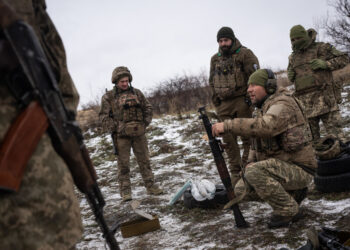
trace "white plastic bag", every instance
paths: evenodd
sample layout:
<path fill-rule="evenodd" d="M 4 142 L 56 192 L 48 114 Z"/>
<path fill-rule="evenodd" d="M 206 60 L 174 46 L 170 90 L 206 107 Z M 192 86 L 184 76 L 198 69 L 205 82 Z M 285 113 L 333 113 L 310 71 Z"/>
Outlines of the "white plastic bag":
<path fill-rule="evenodd" d="M 198 180 L 192 181 L 191 188 L 191 193 L 195 200 L 196 199 L 198 201 L 202 201 L 208 199 L 210 200 L 214 198 L 216 189 L 215 184 L 205 179 L 201 180 Z"/>

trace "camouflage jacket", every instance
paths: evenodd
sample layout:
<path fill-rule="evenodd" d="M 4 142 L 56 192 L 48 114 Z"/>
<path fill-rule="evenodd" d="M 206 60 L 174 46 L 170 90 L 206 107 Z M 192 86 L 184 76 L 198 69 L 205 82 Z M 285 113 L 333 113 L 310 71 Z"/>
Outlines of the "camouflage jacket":
<path fill-rule="evenodd" d="M 69 170 L 53 148 L 49 137 L 46 132 L 41 138 L 26 166 L 19 191 L 15 193 L 0 195 L 0 229 L 1 249 L 71 249 L 82 236 L 82 228 L 79 204 L 74 192 L 72 177 Z M 66 56 L 62 41 L 56 29 L 46 11 L 46 5 L 44 0 L 5 0 L 13 9 L 20 18 L 32 26 L 43 48 L 53 70 L 66 106 L 70 111 L 75 112 L 79 101 L 79 96 L 67 69 Z M 11 125 L 24 109 L 18 105 L 18 102 L 6 86 L 8 80 L 4 71 L 0 76 L 0 144 L 2 144 L 5 136 Z M 19 235 L 26 235 L 25 238 Z"/>
<path fill-rule="evenodd" d="M 66 55 L 63 43 L 54 25 L 46 11 L 46 5 L 45 0 L 6 0 L 22 19 L 33 27 L 39 39 L 55 75 L 57 81 L 65 104 L 68 109 L 74 113 L 76 113 L 79 101 L 79 95 L 68 71 L 67 66 Z"/>
<path fill-rule="evenodd" d="M 289 61 L 288 70 L 293 70 L 295 73 L 294 83 L 296 96 L 300 99 L 305 107 L 305 112 L 308 118 L 314 117 L 333 111 L 338 110 L 338 107 L 337 103 L 341 103 L 341 91 L 342 87 L 340 83 L 334 83 L 332 73 L 332 71 L 343 67 L 347 64 L 349 60 L 347 55 L 335 49 L 334 47 L 327 43 L 319 42 L 315 42 L 316 34 L 310 29 L 311 39 L 310 44 L 306 49 L 293 52 L 289 57 Z M 324 70 L 312 70 L 309 62 L 314 59 L 321 59 L 327 62 L 328 69 Z"/>
<path fill-rule="evenodd" d="M 212 56 L 210 66 L 210 70 L 209 83 L 213 92 L 214 96 L 216 96 L 223 100 L 238 96 L 246 95 L 247 87 L 247 82 L 250 75 L 255 71 L 254 64 L 259 68 L 259 63 L 257 58 L 252 51 L 242 45 L 237 38 L 234 44 L 232 47 L 230 56 L 225 56 L 219 48 L 219 52 Z"/>
<path fill-rule="evenodd" d="M 284 161 L 316 168 L 316 162 L 311 143 L 312 138 L 310 129 L 302 110 L 302 105 L 299 100 L 293 97 L 292 93 L 282 88 L 274 94 L 268 97 L 260 109 L 255 109 L 253 118 L 238 118 L 231 120 L 225 120 L 224 125 L 226 131 L 230 131 L 237 135 L 247 136 L 252 137 L 252 145 L 249 154 L 248 162 L 253 162 L 265 160 L 269 158 L 276 158 Z"/>
<path fill-rule="evenodd" d="M 112 132 L 116 132 L 122 136 L 125 125 L 130 122 L 137 122 L 141 123 L 145 128 L 151 123 L 153 110 L 152 106 L 139 89 L 134 88 L 123 91 L 116 87 L 111 90 L 105 93 L 102 97 L 100 110 L 99 115 L 104 131 Z"/>

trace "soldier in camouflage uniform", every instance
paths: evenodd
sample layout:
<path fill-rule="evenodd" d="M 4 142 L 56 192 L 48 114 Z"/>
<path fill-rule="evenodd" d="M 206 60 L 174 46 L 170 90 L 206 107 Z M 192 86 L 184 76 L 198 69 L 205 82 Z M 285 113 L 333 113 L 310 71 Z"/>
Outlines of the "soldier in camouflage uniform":
<path fill-rule="evenodd" d="M 128 201 L 132 199 L 131 190 L 129 162 L 130 158 L 130 149 L 132 148 L 138 163 L 143 181 L 148 193 L 158 195 L 163 191 L 154 183 L 154 176 L 151 169 L 147 141 L 145 134 L 146 127 L 151 123 L 152 117 L 152 106 L 139 89 L 131 87 L 132 76 L 127 67 L 116 67 L 112 74 L 112 82 L 116 86 L 102 96 L 101 107 L 99 114 L 104 130 L 113 134 L 114 140 L 118 153 L 118 177 L 120 192 L 123 201 Z"/>
<path fill-rule="evenodd" d="M 4 193 L 0 191 L 0 249 L 8 250 L 13 249 L 71 249 L 82 236 L 82 228 L 79 205 L 78 201 L 74 193 L 72 177 L 66 165 L 53 148 L 49 136 L 44 133 L 26 167 L 19 191 L 15 193 Z M 44 0 L 6 0 L 5 2 L 10 5 L 19 17 L 31 25 L 34 29 L 48 58 L 54 72 L 66 105 L 71 112 L 75 114 L 79 98 L 78 94 L 67 70 L 65 51 L 61 39 L 47 13 Z M 16 100 L 5 84 L 9 80 L 6 76 L 12 73 L 5 65 L 9 61 L 4 61 L 3 52 L 0 47 L 0 144 L 11 125 L 21 111 Z M 0 37 L 1 45 L 7 44 Z M 0 14 L 1 19 L 6 15 Z"/>
<path fill-rule="evenodd" d="M 316 35 L 316 31 L 312 29 L 306 31 L 304 27 L 300 25 L 296 25 L 290 29 L 290 36 L 293 52 L 289 57 L 288 74 L 289 80 L 294 83 L 295 89 L 295 94 L 301 101 L 305 107 L 305 112 L 309 122 L 313 137 L 314 144 L 318 144 L 320 137 L 320 131 L 319 122 L 322 121 L 328 134 L 333 134 L 338 136 L 338 138 L 344 142 L 346 141 L 341 124 L 341 118 L 338 105 L 342 102 L 341 93 L 342 88 L 341 83 L 335 83 L 332 75 L 332 71 L 343 67 L 347 64 L 349 60 L 347 55 L 339 51 L 329 44 L 321 42 L 315 42 Z"/>
<path fill-rule="evenodd" d="M 259 66 L 258 60 L 251 50 L 241 45 L 240 41 L 236 38 L 231 28 L 227 27 L 222 27 L 217 34 L 217 40 L 219 44 L 219 52 L 212 56 L 210 66 L 210 72 L 209 83 L 213 93 L 212 100 L 214 104 L 220 120 L 232 119 L 238 117 L 243 117 L 247 118 L 251 116 L 252 111 L 249 100 L 246 95 L 247 93 L 247 81 L 249 77 Z M 245 136 L 241 137 L 243 144 L 243 153 L 241 162 L 240 150 L 237 141 L 237 136 L 230 134 L 224 134 L 223 139 L 227 145 L 226 150 L 229 160 L 229 166 L 231 174 L 231 178 L 233 186 L 238 181 L 241 165 L 245 165 L 247 160 L 249 149 L 249 138 Z"/>
<path fill-rule="evenodd" d="M 257 108 L 253 114 L 253 118 L 237 118 L 219 123 L 213 125 L 213 135 L 216 136 L 223 132 L 237 135 L 250 136 L 253 140 L 249 154 L 248 161 L 241 178 L 237 183 L 234 190 L 237 198 L 235 202 L 240 201 L 246 194 L 254 191 L 260 198 L 268 203 L 273 209 L 273 214 L 268 224 L 270 228 L 286 226 L 299 217 L 299 208 L 298 203 L 303 199 L 296 199 L 288 193 L 297 190 L 305 190 L 312 180 L 312 175 L 303 170 L 305 169 L 311 172 L 316 168 L 316 162 L 311 142 L 311 133 L 305 117 L 302 110 L 300 101 L 285 89 L 281 88 L 276 91 L 276 83 L 272 72 L 264 69 L 259 69 L 250 76 L 248 91 L 252 102 Z"/>

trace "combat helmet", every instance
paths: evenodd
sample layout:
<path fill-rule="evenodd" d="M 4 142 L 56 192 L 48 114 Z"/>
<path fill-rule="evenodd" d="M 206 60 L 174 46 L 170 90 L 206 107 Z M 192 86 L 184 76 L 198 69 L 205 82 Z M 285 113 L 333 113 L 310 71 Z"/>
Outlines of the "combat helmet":
<path fill-rule="evenodd" d="M 129 81 L 131 84 L 132 80 L 132 76 L 128 68 L 124 66 L 119 66 L 114 69 L 112 73 L 112 77 L 111 80 L 113 84 L 117 84 L 119 80 L 123 77 L 127 76 L 129 77 Z"/>
<path fill-rule="evenodd" d="M 315 146 L 315 153 L 318 159 L 321 160 L 327 160 L 335 158 L 341 153 L 341 146 L 339 140 L 336 136 L 332 135 L 329 135 L 324 138 L 316 145 Z"/>

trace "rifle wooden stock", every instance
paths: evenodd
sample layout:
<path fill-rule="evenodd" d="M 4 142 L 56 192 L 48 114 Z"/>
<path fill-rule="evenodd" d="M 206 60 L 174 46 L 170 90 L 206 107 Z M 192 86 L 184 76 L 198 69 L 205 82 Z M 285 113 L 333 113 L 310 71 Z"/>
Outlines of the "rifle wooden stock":
<path fill-rule="evenodd" d="M 42 108 L 37 101 L 32 101 L 27 107 L 16 119 L 7 132 L 0 147 L 0 190 L 16 192 L 19 190 L 20 185 L 28 160 L 29 160 L 42 136 L 48 128 L 48 119 Z"/>
<path fill-rule="evenodd" d="M 15 192 L 19 190 L 20 185 L 27 163 L 29 160 L 42 136 L 47 130 L 49 125 L 47 116 L 38 101 L 32 101 L 27 107 L 16 119 L 6 134 L 0 148 L 0 190 L 5 190 Z M 91 189 L 96 181 L 97 177 L 87 151 L 84 145 L 81 149 L 75 137 L 72 135 L 68 140 L 59 145 L 54 146 L 69 167 L 75 183 L 79 189 L 84 193 Z"/>
<path fill-rule="evenodd" d="M 235 197 L 233 188 L 231 183 L 231 179 L 224 159 L 222 153 L 222 147 L 220 147 L 220 141 L 213 137 L 211 128 L 212 126 L 207 115 L 205 111 L 205 107 L 201 107 L 198 111 L 200 114 L 200 119 L 202 119 L 205 128 L 208 136 L 209 142 L 210 147 L 219 173 L 221 179 L 226 189 L 229 200 L 231 200 Z M 234 215 L 237 228 L 243 228 L 248 227 L 248 223 L 245 220 L 239 208 L 238 204 L 234 204 L 231 208 L 232 208 Z"/>

